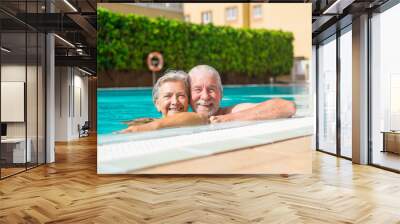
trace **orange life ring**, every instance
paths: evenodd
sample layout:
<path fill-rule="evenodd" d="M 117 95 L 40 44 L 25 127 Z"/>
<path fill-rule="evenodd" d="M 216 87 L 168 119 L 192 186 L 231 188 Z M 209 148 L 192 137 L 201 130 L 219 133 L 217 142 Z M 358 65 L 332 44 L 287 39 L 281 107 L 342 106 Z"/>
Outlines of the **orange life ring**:
<path fill-rule="evenodd" d="M 152 52 L 148 55 L 147 60 L 147 64 L 150 71 L 155 72 L 161 71 L 162 68 L 164 63 L 162 54 L 158 52 Z M 158 63 L 156 64 L 153 63 L 154 58 L 155 59 L 158 60 Z"/>

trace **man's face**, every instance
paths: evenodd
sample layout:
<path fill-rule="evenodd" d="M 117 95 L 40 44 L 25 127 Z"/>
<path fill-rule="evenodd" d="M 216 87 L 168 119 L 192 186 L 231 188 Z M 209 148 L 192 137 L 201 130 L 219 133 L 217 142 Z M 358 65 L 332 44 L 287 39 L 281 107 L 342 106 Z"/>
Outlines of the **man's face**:
<path fill-rule="evenodd" d="M 156 101 L 156 105 L 157 109 L 161 112 L 164 117 L 170 115 L 175 114 L 180 112 L 184 112 L 188 111 L 188 97 L 185 91 L 185 86 L 183 82 L 179 81 L 167 81 L 160 86 L 158 99 Z"/>
<path fill-rule="evenodd" d="M 191 98 L 190 103 L 194 111 L 198 113 L 206 115 L 211 116 L 216 114 L 218 110 L 220 105 L 221 95 L 220 89 L 218 87 L 218 82 L 216 77 L 211 74 L 207 73 L 197 74 L 196 73 L 191 75 L 190 79 L 191 93 Z"/>

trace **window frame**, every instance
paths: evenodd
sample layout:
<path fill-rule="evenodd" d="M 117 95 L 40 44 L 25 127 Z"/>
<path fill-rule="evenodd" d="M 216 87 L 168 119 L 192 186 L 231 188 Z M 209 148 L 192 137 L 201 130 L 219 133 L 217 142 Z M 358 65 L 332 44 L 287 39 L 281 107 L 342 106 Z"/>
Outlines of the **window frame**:
<path fill-rule="evenodd" d="M 213 22 L 212 17 L 212 11 L 208 10 L 209 11 L 202 11 L 201 14 L 201 24 L 208 24 Z M 205 21 L 204 19 L 205 17 L 203 16 L 207 15 L 208 21 Z"/>
<path fill-rule="evenodd" d="M 252 19 L 257 20 L 263 19 L 261 18 L 263 17 L 262 10 L 262 5 L 258 4 L 259 5 L 253 5 L 252 8 Z M 255 14 L 256 10 L 256 8 L 259 8 L 259 16 L 257 13 L 257 15 Z"/>
<path fill-rule="evenodd" d="M 226 8 L 225 9 L 225 20 L 228 22 L 233 22 L 238 20 L 238 16 L 239 12 L 238 11 L 238 7 L 236 6 L 231 6 Z M 230 14 L 229 12 L 236 12 L 236 14 L 234 18 L 232 17 L 231 19 Z"/>

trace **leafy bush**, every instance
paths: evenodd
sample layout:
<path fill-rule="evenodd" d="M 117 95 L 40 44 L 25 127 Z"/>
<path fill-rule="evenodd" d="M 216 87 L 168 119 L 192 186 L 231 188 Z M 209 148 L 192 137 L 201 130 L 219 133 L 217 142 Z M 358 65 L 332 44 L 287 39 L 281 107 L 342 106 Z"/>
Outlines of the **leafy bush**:
<path fill-rule="evenodd" d="M 122 15 L 99 8 L 97 12 L 98 16 L 97 60 L 99 72 L 112 70 L 125 71 L 147 71 L 146 58 L 151 51 L 160 51 L 164 57 L 164 68 L 188 70 L 197 64 L 207 64 L 213 66 L 221 73 L 235 73 L 261 77 L 267 74 L 275 76 L 289 73 L 293 63 L 293 35 L 289 32 L 259 29 L 239 29 L 210 25 L 200 25 L 161 18 L 152 19 L 147 17 L 135 15 Z"/>

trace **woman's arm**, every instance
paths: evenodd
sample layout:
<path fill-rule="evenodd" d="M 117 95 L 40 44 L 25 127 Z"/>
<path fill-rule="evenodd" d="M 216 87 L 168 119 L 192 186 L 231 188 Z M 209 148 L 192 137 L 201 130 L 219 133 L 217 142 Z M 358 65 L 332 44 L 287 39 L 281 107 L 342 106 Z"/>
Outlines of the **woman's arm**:
<path fill-rule="evenodd" d="M 171 127 L 176 127 L 196 125 L 207 124 L 209 123 L 209 120 L 207 116 L 202 115 L 192 112 L 183 112 L 181 113 L 175 114 L 167 117 L 155 120 L 149 123 L 138 125 L 130 126 L 126 129 L 123 130 L 119 133 L 126 133 L 157 130 L 159 129 Z"/>
<path fill-rule="evenodd" d="M 121 122 L 129 126 L 134 125 L 138 125 L 147 123 L 151 122 L 155 120 L 155 118 L 139 118 L 137 119 L 126 121 Z"/>

